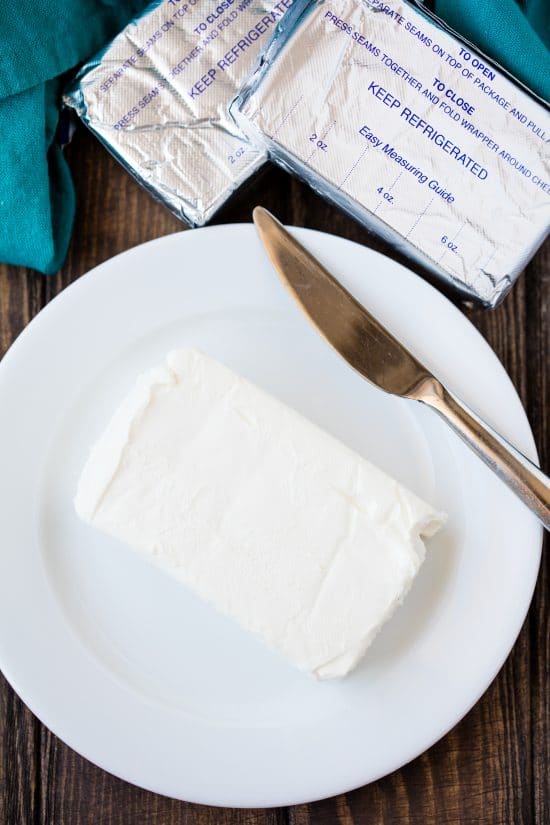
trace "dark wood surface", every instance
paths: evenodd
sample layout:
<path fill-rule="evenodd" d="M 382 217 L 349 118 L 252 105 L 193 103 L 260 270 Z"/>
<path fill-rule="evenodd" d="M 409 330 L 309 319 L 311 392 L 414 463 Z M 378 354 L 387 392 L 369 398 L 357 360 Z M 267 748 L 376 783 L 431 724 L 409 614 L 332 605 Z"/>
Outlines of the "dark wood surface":
<path fill-rule="evenodd" d="M 42 726 L 0 676 L 0 825 L 297 825 L 415 825 L 469 823 L 477 825 L 549 825 L 550 821 L 550 655 L 549 558 L 545 555 L 532 607 L 515 647 L 498 677 L 465 719 L 441 741 L 409 765 L 382 780 L 344 796 L 293 808 L 258 811 L 209 808 L 163 798 L 120 781 L 83 759 Z M 67 152 L 77 185 L 78 211 L 72 244 L 66 264 L 56 277 L 46 278 L 20 268 L 0 266 L 0 356 L 40 309 L 65 286 L 98 263 L 138 243 L 182 229 L 181 223 L 143 192 L 92 137 L 80 130 Z M 467 315 L 494 348 L 518 390 L 533 427 L 543 466 L 549 467 L 550 246 L 546 244 L 498 311 L 466 310 Z M 217 222 L 249 221 L 252 204 L 263 203 L 286 222 L 330 231 L 387 251 L 385 246 L 284 173 L 272 168 L 226 209 Z"/>

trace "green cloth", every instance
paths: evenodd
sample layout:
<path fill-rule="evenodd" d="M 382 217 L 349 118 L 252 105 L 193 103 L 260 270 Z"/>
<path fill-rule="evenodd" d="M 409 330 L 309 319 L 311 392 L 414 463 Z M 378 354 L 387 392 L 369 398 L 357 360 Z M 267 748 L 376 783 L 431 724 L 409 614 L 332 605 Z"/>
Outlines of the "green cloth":
<path fill-rule="evenodd" d="M 56 272 L 63 262 L 69 243 L 75 207 L 75 196 L 68 168 L 55 138 L 59 115 L 60 75 L 90 56 L 124 27 L 127 21 L 146 5 L 146 0 L 0 0 L 0 261 L 32 267 L 47 274 Z M 435 0 L 436 11 L 447 22 L 516 75 L 545 99 L 550 100 L 550 58 L 545 43 L 550 45 L 550 0 L 524 0 L 524 13 L 513 0 Z"/>
<path fill-rule="evenodd" d="M 523 0 L 523 9 L 513 0 L 435 0 L 435 12 L 453 28 L 508 70 L 544 99 L 550 102 L 550 4 L 550 0 Z"/>
<path fill-rule="evenodd" d="M 75 206 L 74 190 L 68 168 L 55 138 L 58 121 L 61 84 L 59 76 L 93 54 L 119 31 L 146 4 L 146 0 L 0 0 L 0 261 L 31 267 L 47 274 L 56 272 L 64 261 L 70 238 Z"/>

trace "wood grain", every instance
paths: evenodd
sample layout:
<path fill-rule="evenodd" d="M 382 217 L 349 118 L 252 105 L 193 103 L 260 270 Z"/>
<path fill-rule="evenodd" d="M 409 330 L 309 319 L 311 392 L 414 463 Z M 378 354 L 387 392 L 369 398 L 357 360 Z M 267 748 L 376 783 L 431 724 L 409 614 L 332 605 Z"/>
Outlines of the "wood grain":
<path fill-rule="evenodd" d="M 550 821 L 550 647 L 549 560 L 545 554 L 533 604 L 515 647 L 497 679 L 463 721 L 429 751 L 404 768 L 372 785 L 329 800 L 291 808 L 260 811 L 216 809 L 171 800 L 136 788 L 103 772 L 68 748 L 30 713 L 4 680 L 0 680 L 0 825 L 237 825 L 474 825 L 548 825 Z M 181 223 L 143 192 L 91 137 L 81 130 L 67 152 L 77 185 L 78 211 L 71 248 L 65 266 L 57 276 L 47 279 L 20 268 L 0 266 L 0 355 L 4 352 L 37 311 L 69 283 L 100 262 L 136 244 L 182 229 Z M 536 257 L 503 305 L 494 312 L 468 308 L 466 314 L 493 347 L 512 379 L 527 410 L 545 468 L 549 467 L 550 255 L 549 244 Z M 258 178 L 218 216 L 216 223 L 250 221 L 250 205 L 261 202 L 285 221 L 329 231 L 369 245 L 395 257 L 388 247 L 279 170 L 271 168 Z"/>

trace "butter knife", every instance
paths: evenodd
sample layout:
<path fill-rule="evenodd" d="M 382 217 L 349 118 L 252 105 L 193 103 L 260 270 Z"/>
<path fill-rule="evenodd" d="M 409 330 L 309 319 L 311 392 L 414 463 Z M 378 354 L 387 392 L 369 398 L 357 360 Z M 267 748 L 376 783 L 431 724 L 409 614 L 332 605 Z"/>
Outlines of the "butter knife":
<path fill-rule="evenodd" d="M 256 207 L 253 212 L 254 222 L 271 261 L 280 278 L 309 320 L 327 341 L 360 375 L 379 388 L 391 394 L 421 402 L 435 410 L 467 445 L 504 481 L 540 520 L 546 529 L 550 531 L 550 479 L 537 467 L 455 396 L 374 317 L 264 208 Z"/>

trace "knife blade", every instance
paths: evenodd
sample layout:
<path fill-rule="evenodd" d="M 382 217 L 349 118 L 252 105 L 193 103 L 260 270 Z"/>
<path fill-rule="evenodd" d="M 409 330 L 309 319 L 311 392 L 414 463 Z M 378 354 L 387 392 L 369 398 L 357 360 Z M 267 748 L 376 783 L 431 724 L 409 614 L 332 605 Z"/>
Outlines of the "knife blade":
<path fill-rule="evenodd" d="M 427 404 L 439 414 L 471 449 L 500 477 L 537 516 L 546 528 L 550 530 L 550 479 L 535 465 L 450 392 L 412 353 L 339 283 L 317 259 L 296 240 L 274 216 L 262 207 L 253 209 L 253 219 L 263 244 L 278 275 L 308 319 L 328 342 L 362 377 L 386 392 Z"/>
<path fill-rule="evenodd" d="M 386 392 L 408 397 L 420 383 L 432 377 L 430 372 L 370 313 L 332 276 L 313 255 L 309 252 L 265 209 L 258 207 L 253 212 L 254 222 L 271 261 L 279 276 L 309 320 L 333 348 L 362 376 Z"/>

